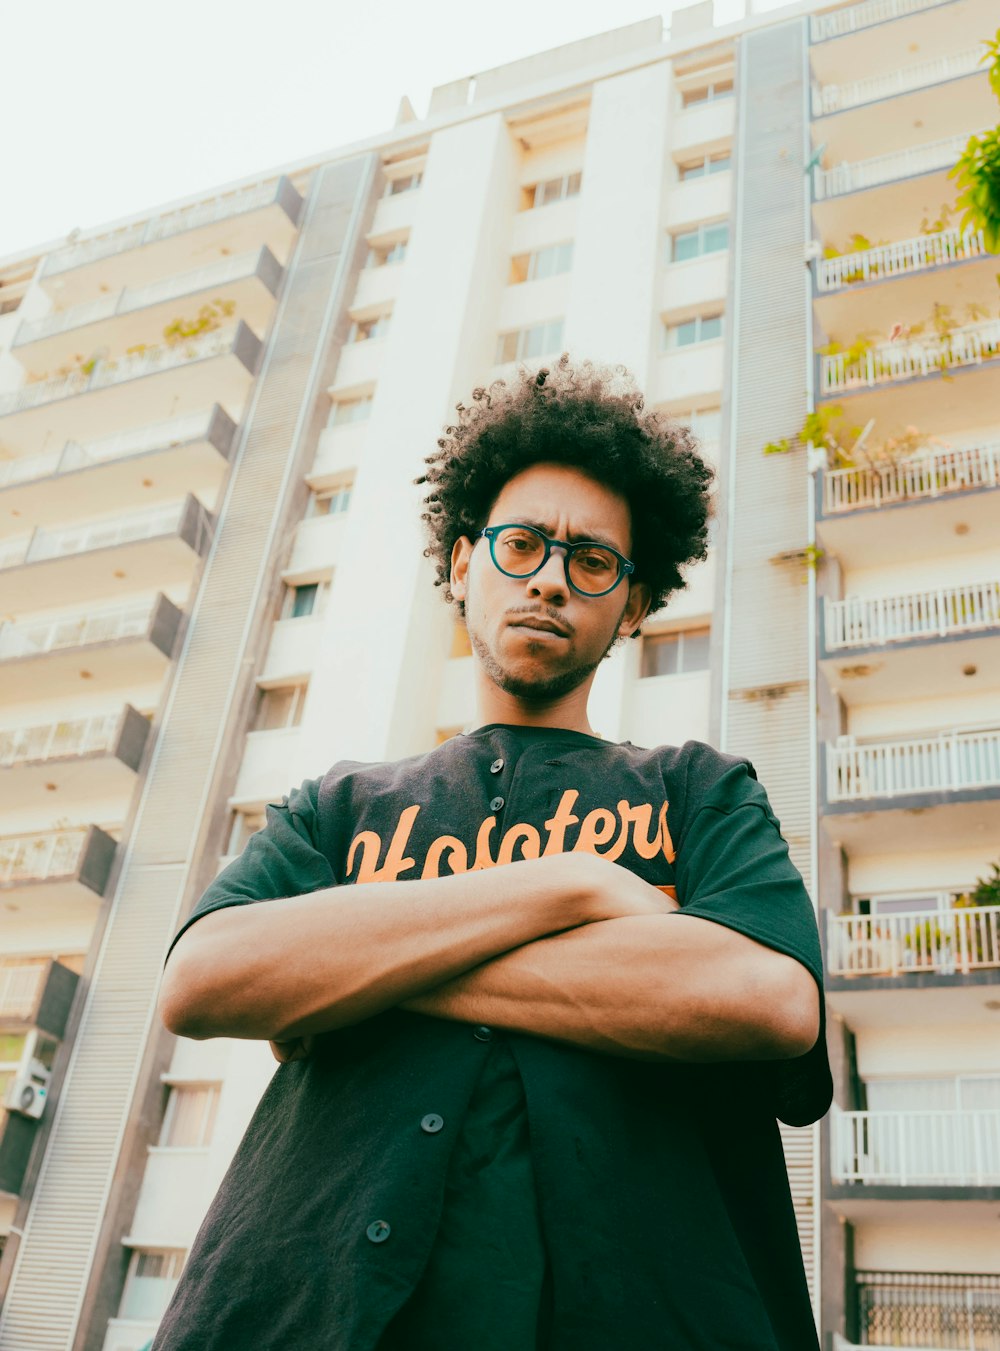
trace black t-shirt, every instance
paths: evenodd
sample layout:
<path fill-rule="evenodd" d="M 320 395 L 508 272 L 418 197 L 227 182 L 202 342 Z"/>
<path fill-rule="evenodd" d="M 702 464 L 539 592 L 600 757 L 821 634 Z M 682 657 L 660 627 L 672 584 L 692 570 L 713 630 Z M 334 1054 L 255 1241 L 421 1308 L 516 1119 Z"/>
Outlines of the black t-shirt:
<path fill-rule="evenodd" d="M 811 1052 L 795 1060 L 701 1064 L 637 1062 L 527 1035 L 503 1033 L 524 1085 L 535 1187 L 552 1283 L 551 1351 L 602 1351 L 637 1340 L 655 1351 L 808 1351 L 817 1344 L 775 1116 L 794 1126 L 818 1120 L 831 1104 L 832 1087 L 823 1030 Z M 378 879 L 418 879 L 576 848 L 603 854 L 657 886 L 674 887 L 681 910 L 732 928 L 805 964 L 823 992 L 820 950 L 813 909 L 752 765 L 696 742 L 647 750 L 563 730 L 490 725 L 399 763 L 341 763 L 268 810 L 266 826 L 209 888 L 180 932 L 212 910 Z M 429 1268 L 446 1205 L 446 1179 L 492 1045 L 467 1024 L 392 1009 L 357 1025 L 320 1036 L 310 1059 L 278 1066 L 209 1211 L 155 1341 L 156 1351 L 271 1350 L 301 1346 L 371 1351 Z M 428 1115 L 443 1119 L 439 1130 L 421 1126 Z"/>

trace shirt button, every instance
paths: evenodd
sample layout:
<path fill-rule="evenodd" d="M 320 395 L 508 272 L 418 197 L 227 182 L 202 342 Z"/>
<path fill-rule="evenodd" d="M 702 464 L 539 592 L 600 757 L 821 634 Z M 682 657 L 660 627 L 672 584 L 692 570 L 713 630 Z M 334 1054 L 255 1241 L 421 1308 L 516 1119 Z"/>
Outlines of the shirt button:
<path fill-rule="evenodd" d="M 440 1115 L 431 1113 L 424 1116 L 421 1120 L 420 1125 L 422 1130 L 427 1133 L 431 1134 L 439 1132 L 443 1127 L 444 1123 L 443 1119 Z"/>
<path fill-rule="evenodd" d="M 483 1042 L 487 1042 L 491 1040 L 493 1035 L 493 1030 L 488 1026 L 482 1025 L 475 1028 L 473 1034 L 474 1038 Z"/>
<path fill-rule="evenodd" d="M 391 1232 L 391 1227 L 385 1220 L 377 1220 L 368 1225 L 366 1230 L 366 1234 L 369 1240 L 374 1243 L 380 1243 L 385 1241 L 389 1236 Z"/>
<path fill-rule="evenodd" d="M 491 811 L 496 812 L 500 810 L 504 805 L 505 801 L 503 797 L 498 796 L 491 800 L 490 805 Z"/>
<path fill-rule="evenodd" d="M 494 774 L 501 772 L 504 767 L 505 762 L 503 758 L 498 758 L 490 765 L 490 772 Z"/>

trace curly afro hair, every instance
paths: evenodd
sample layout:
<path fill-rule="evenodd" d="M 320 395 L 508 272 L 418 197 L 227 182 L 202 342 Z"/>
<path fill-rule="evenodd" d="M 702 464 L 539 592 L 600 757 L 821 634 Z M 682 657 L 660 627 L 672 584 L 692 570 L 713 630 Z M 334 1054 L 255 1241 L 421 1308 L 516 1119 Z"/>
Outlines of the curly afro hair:
<path fill-rule="evenodd" d="M 471 406 L 457 404 L 458 423 L 446 427 L 436 453 L 425 458 L 428 469 L 415 482 L 426 487 L 423 516 L 430 542 L 423 554 L 436 560 L 436 586 L 445 586 L 445 599 L 455 601 L 449 588 L 451 554 L 455 541 L 463 536 L 475 539 L 505 483 L 535 463 L 552 462 L 572 466 L 626 498 L 631 512 L 635 579 L 647 583 L 652 595 L 650 613 L 662 608 L 670 594 L 686 585 L 680 569 L 706 557 L 712 470 L 701 457 L 691 431 L 656 412 L 644 412 L 644 398 L 626 368 L 583 362 L 573 366 L 565 352 L 553 369 L 520 370 L 511 382 L 498 381 L 473 391 Z"/>

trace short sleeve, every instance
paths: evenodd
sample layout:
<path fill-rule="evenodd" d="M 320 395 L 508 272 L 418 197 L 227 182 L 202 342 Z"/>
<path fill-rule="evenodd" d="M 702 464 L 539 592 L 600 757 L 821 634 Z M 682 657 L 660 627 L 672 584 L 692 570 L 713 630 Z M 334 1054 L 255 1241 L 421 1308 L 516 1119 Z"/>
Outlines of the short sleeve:
<path fill-rule="evenodd" d="M 241 855 L 225 868 L 207 889 L 171 942 L 167 957 L 182 934 L 205 914 L 225 908 L 298 895 L 336 885 L 331 863 L 318 848 L 317 811 L 319 780 L 309 780 L 280 803 L 267 805 L 265 826 L 250 837 Z"/>
<path fill-rule="evenodd" d="M 802 963 L 812 974 L 818 986 L 821 1018 L 819 1038 L 809 1052 L 795 1059 L 757 1062 L 774 1087 L 768 1096 L 776 1116 L 789 1125 L 805 1126 L 825 1115 L 832 1099 L 832 1083 L 826 1047 L 822 960 L 815 914 L 801 875 L 792 862 L 778 822 L 749 762 L 739 761 L 727 768 L 702 799 L 678 842 L 676 864 L 677 894 L 682 913 L 718 922 Z"/>

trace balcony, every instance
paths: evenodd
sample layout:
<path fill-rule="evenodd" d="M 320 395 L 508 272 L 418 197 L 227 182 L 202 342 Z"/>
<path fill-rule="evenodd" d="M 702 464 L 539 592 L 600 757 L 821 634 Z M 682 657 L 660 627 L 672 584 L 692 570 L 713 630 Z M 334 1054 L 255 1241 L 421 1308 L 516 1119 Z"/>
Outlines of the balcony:
<path fill-rule="evenodd" d="M 154 599 L 41 621 L 0 624 L 0 703 L 13 705 L 23 700 L 72 697 L 81 691 L 81 678 L 86 680 L 88 691 L 143 687 L 159 682 L 171 660 L 183 621 L 183 613 L 162 594 Z"/>
<path fill-rule="evenodd" d="M 821 388 L 824 396 L 895 381 L 910 380 L 967 366 L 977 366 L 1000 355 L 1000 320 L 989 321 L 957 328 L 941 338 L 913 342 L 885 343 L 871 349 L 858 361 L 849 364 L 844 354 L 821 357 Z"/>
<path fill-rule="evenodd" d="M 266 245 L 282 265 L 288 260 L 301 214 L 302 198 L 288 179 L 283 177 L 168 212 L 102 237 L 85 240 L 49 254 L 38 273 L 44 288 L 65 307 L 99 296 L 104 289 L 116 290 L 189 269 L 198 260 L 214 254 L 235 256 Z"/>
<path fill-rule="evenodd" d="M 298 725 L 293 727 L 249 732 L 247 736 L 243 755 L 230 804 L 256 805 L 280 800 L 288 788 L 289 765 L 298 754 L 301 729 Z"/>
<path fill-rule="evenodd" d="M 197 560 L 208 550 L 214 521 L 194 496 L 189 495 L 183 502 L 53 530 L 36 529 L 27 541 L 20 541 L 0 555 L 0 605 L 9 612 L 37 610 L 50 606 L 55 598 L 67 605 L 108 598 L 126 579 L 130 590 L 140 592 L 189 583 Z"/>
<path fill-rule="evenodd" d="M 1000 486 L 1000 442 L 984 442 L 965 447 L 945 448 L 876 468 L 854 468 L 823 472 L 817 476 L 817 535 L 822 548 L 851 569 L 861 570 L 905 562 L 917 563 L 932 553 L 978 552 L 993 535 L 998 507 L 994 490 Z"/>
<path fill-rule="evenodd" d="M 864 0 L 864 2 L 810 17 L 810 42 L 817 43 L 840 37 L 879 24 L 934 8 L 947 2 L 947 0 Z"/>
<path fill-rule="evenodd" d="M 153 479 L 157 496 L 168 501 L 179 498 L 196 483 L 210 491 L 221 483 L 235 439 L 236 426 L 220 406 L 210 410 L 133 429 L 113 436 L 81 443 L 70 441 L 53 454 L 30 456 L 0 464 L 0 505 L 9 516 L 47 526 L 65 517 L 66 499 L 54 479 L 65 479 L 66 491 L 71 491 L 75 510 L 82 516 L 111 509 L 128 510 L 140 494 L 150 495 L 143 480 Z"/>
<path fill-rule="evenodd" d="M 814 192 L 818 201 L 879 186 L 896 181 L 951 167 L 963 150 L 969 134 L 965 133 L 850 163 L 839 164 L 829 169 L 816 168 L 813 172 Z"/>
<path fill-rule="evenodd" d="M 890 979 L 898 987 L 910 976 L 931 974 L 944 977 L 1000 970 L 1000 906 L 967 906 L 933 910 L 893 911 L 887 913 L 838 915 L 827 911 L 827 941 L 826 968 L 829 975 L 851 979 L 877 977 Z M 935 899 L 946 904 L 950 896 Z"/>
<path fill-rule="evenodd" d="M 966 1109 L 945 1111 L 835 1111 L 832 1118 L 831 1163 L 834 1183 L 842 1184 L 901 1187 L 926 1186 L 979 1187 L 1000 1185 L 1000 1111 Z"/>
<path fill-rule="evenodd" d="M 0 838 L 0 939 L 5 927 L 15 923 L 10 917 L 25 907 L 44 908 L 45 917 L 55 923 L 64 918 L 75 921 L 82 911 L 93 918 L 107 887 L 116 847 L 116 841 L 97 826 L 85 828 Z M 5 990 L 12 1010 L 4 1020 L 15 1017 L 15 1009 L 24 1008 L 30 982 L 27 975 L 8 977 L 0 969 L 0 990 Z"/>
<path fill-rule="evenodd" d="M 860 744 L 849 734 L 823 747 L 825 799 L 821 806 L 824 828 L 836 845 L 854 854 L 916 853 L 947 848 L 981 850 L 1000 833 L 1000 728 L 989 727 L 968 731 L 943 731 L 938 734 Z"/>
<path fill-rule="evenodd" d="M 673 349 L 656 357 L 649 399 L 651 403 L 664 404 L 683 396 L 695 404 L 705 396 L 718 396 L 723 387 L 724 340 L 713 340 Z"/>
<path fill-rule="evenodd" d="M 57 1036 L 62 1036 L 78 978 L 77 974 L 58 962 L 44 958 L 0 958 L 0 1027 L 6 1032 L 19 1033 L 38 1027 Z"/>
<path fill-rule="evenodd" d="M 30 384 L 0 397 L 0 438 L 8 451 L 18 456 L 40 453 L 49 445 L 101 437 L 141 425 L 198 412 L 218 402 L 237 423 L 259 363 L 262 345 L 252 330 L 241 322 L 234 328 L 210 332 L 196 339 L 161 346 L 116 361 L 98 360 L 90 371 Z"/>
<path fill-rule="evenodd" d="M 847 288 L 909 275 L 923 270 L 949 266 L 955 263 L 983 259 L 995 267 L 994 257 L 986 249 L 982 230 L 969 230 L 961 234 L 958 229 L 949 229 L 816 262 L 816 291 L 823 294 Z"/>
<path fill-rule="evenodd" d="M 906 66 L 842 84 L 812 84 L 812 114 L 815 119 L 901 94 L 983 71 L 980 48 L 970 48 L 961 52 Z"/>
<path fill-rule="evenodd" d="M 283 270 L 266 247 L 249 254 L 224 259 L 202 268 L 133 288 L 30 321 L 22 322 L 15 334 L 11 351 L 23 364 L 34 370 L 46 370 L 74 360 L 80 353 L 118 356 L 152 338 L 160 342 L 163 330 L 177 319 L 179 311 L 193 319 L 200 307 L 218 298 L 234 304 L 236 313 L 257 332 L 266 332 Z"/>
<path fill-rule="evenodd" d="M 41 812 L 52 811 L 52 794 L 57 793 L 60 805 L 129 797 L 131 793 L 150 731 L 150 722 L 128 704 L 119 712 L 0 731 L 0 806 L 7 811 Z"/>
<path fill-rule="evenodd" d="M 859 1271 L 855 1273 L 856 1310 L 851 1312 L 864 1346 L 891 1346 L 901 1351 L 991 1351 L 1000 1344 L 1000 1276 L 985 1273 L 964 1275 L 957 1272 L 914 1271 Z M 858 1351 L 858 1345 L 834 1333 L 831 1351 Z"/>

